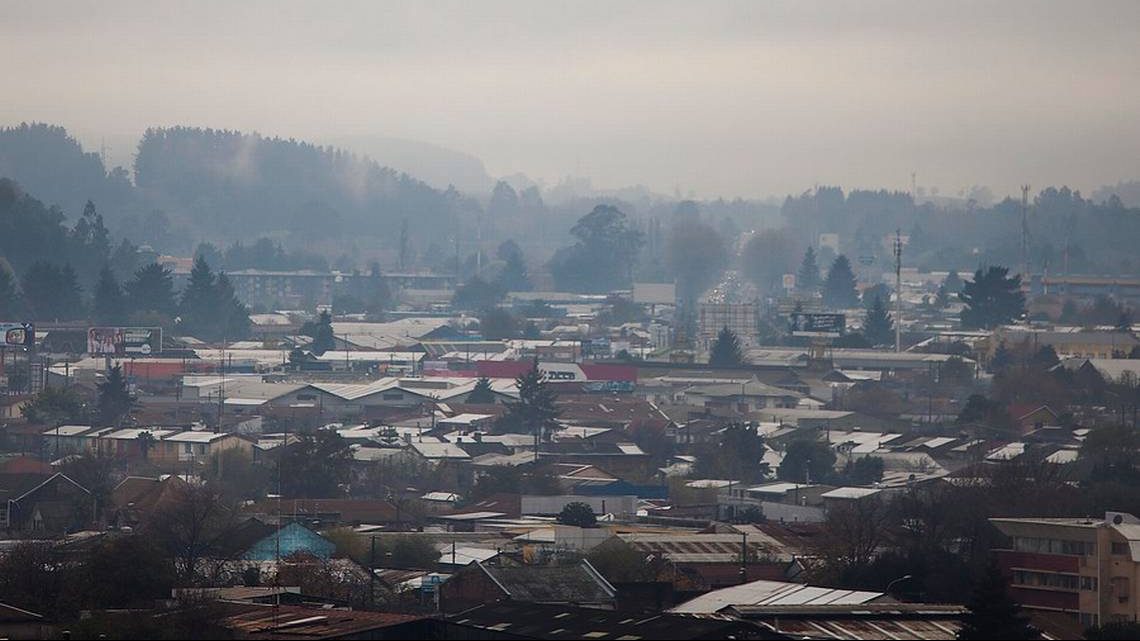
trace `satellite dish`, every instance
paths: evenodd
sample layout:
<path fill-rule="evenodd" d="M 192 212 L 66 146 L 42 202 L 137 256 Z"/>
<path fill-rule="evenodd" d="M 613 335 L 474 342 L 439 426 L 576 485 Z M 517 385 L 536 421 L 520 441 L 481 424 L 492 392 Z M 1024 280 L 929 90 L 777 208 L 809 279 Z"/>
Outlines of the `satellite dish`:
<path fill-rule="evenodd" d="M 1119 525 L 1123 523 L 1123 516 L 1119 514 L 1118 514 L 1113 517 L 1113 522 L 1115 525 Z"/>

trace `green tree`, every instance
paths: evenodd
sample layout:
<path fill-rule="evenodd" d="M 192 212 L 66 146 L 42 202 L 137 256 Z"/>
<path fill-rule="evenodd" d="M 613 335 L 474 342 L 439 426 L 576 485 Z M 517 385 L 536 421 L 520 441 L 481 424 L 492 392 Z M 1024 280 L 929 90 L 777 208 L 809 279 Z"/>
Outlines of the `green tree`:
<path fill-rule="evenodd" d="M 1000 569 L 996 564 L 991 562 L 984 575 L 975 585 L 974 591 L 968 605 L 970 611 L 963 620 L 963 627 L 959 630 L 957 638 L 963 640 L 1027 640 L 1040 638 L 1039 633 L 1031 626 L 1019 607 L 1007 594 L 1007 582 Z"/>
<path fill-rule="evenodd" d="M 480 310 L 494 307 L 505 297 L 505 291 L 497 284 L 488 282 L 479 277 L 475 276 L 455 290 L 452 300 L 452 306 L 458 310 Z"/>
<path fill-rule="evenodd" d="M 596 526 L 597 522 L 596 516 L 590 505 L 582 502 L 570 502 L 564 506 L 557 518 L 560 523 L 585 528 L 591 528 Z"/>
<path fill-rule="evenodd" d="M 1021 287 L 1021 279 L 1020 275 L 1008 276 L 1008 267 L 992 266 L 984 271 L 979 268 L 975 273 L 973 280 L 965 283 L 959 296 L 966 306 L 961 315 L 962 327 L 973 329 L 991 329 L 998 325 L 1007 324 L 1023 316 L 1025 312 L 1025 299 Z"/>
<path fill-rule="evenodd" d="M 182 293 L 180 308 L 181 319 L 184 330 L 190 333 L 205 333 L 214 321 L 212 315 L 214 311 L 215 285 L 216 277 L 203 255 L 198 255 L 195 259 L 188 282 Z"/>
<path fill-rule="evenodd" d="M 560 413 L 556 406 L 557 396 L 550 387 L 545 375 L 538 367 L 537 358 L 531 368 L 515 379 L 519 396 L 518 400 L 508 403 L 505 412 L 497 421 L 497 427 L 500 432 L 513 432 L 534 433 L 538 439 L 547 438 L 557 425 L 556 420 Z"/>
<path fill-rule="evenodd" d="M 705 443 L 696 446 L 695 451 L 697 459 L 693 472 L 700 478 L 722 479 L 750 483 L 759 482 L 765 478 L 768 472 L 762 462 L 766 447 L 762 438 L 755 428 L 733 423 L 727 426 L 715 442 Z"/>
<path fill-rule="evenodd" d="M 476 382 L 475 387 L 469 395 L 466 402 L 470 404 L 494 404 L 495 398 L 489 379 L 485 377 L 480 377 Z"/>
<path fill-rule="evenodd" d="M 104 266 L 100 271 L 99 277 L 93 293 L 92 319 L 96 324 L 105 325 L 118 325 L 124 322 L 126 317 L 127 304 L 125 295 L 114 274 L 108 266 Z"/>
<path fill-rule="evenodd" d="M 1012 352 L 1006 345 L 1004 341 L 999 343 L 989 364 L 989 371 L 994 374 L 999 374 L 1004 372 L 1012 366 L 1014 362 L 1014 357 Z"/>
<path fill-rule="evenodd" d="M 154 314 L 170 319 L 177 313 L 177 300 L 174 292 L 172 272 L 166 267 L 157 263 L 150 263 L 135 271 L 133 277 L 125 285 L 128 307 L 132 316 L 139 315 Z"/>
<path fill-rule="evenodd" d="M 283 494 L 290 498 L 334 498 L 344 495 L 343 487 L 349 480 L 352 454 L 347 442 L 333 430 L 321 430 L 313 434 L 302 434 L 297 442 L 287 447 L 281 465 L 286 473 L 281 475 Z"/>
<path fill-rule="evenodd" d="M 781 480 L 800 483 L 818 483 L 825 482 L 833 476 L 836 457 L 831 448 L 826 444 L 814 439 L 798 439 L 789 443 L 777 472 L 777 477 Z"/>
<path fill-rule="evenodd" d="M 30 318 L 38 320 L 75 320 L 85 316 L 81 290 L 74 271 L 69 265 L 61 268 L 44 261 L 37 261 L 31 265 L 24 274 L 21 284 L 26 313 Z"/>
<path fill-rule="evenodd" d="M 845 471 L 849 482 L 856 485 L 869 485 L 881 481 L 884 471 L 884 460 L 880 457 L 868 456 L 864 456 L 848 464 Z"/>
<path fill-rule="evenodd" d="M 46 387 L 20 410 L 29 422 L 45 424 L 79 423 L 87 420 L 87 408 L 73 388 L 67 387 Z"/>
<path fill-rule="evenodd" d="M 8 320 L 14 320 L 20 317 L 22 312 L 20 298 L 15 279 L 13 274 L 4 260 L 0 257 L 0 318 Z"/>
<path fill-rule="evenodd" d="M 839 255 L 832 264 L 823 285 L 823 301 L 826 306 L 836 309 L 852 308 L 858 305 L 859 298 L 856 289 L 856 280 L 849 261 L 845 255 Z"/>
<path fill-rule="evenodd" d="M 300 330 L 301 334 L 313 338 L 310 348 L 313 353 L 319 356 L 328 351 L 335 349 L 335 338 L 332 326 L 332 318 L 328 311 L 322 311 L 316 321 L 309 321 L 303 324 Z"/>
<path fill-rule="evenodd" d="M 710 348 L 709 365 L 716 367 L 740 367 L 746 364 L 740 343 L 735 333 L 723 326 Z"/>
<path fill-rule="evenodd" d="M 1048 370 L 1059 364 L 1060 360 L 1054 348 L 1050 345 L 1046 344 L 1041 346 L 1033 355 L 1030 359 L 1030 366 L 1036 369 L 1043 370 Z"/>
<path fill-rule="evenodd" d="M 107 373 L 104 381 L 98 384 L 98 414 L 101 424 L 109 426 L 120 426 L 138 404 L 128 388 L 127 382 L 120 365 L 114 365 Z"/>
<path fill-rule="evenodd" d="M 1140 434 L 1135 427 L 1124 425 L 1114 425 L 1095 428 L 1090 431 L 1081 445 L 1080 457 L 1087 469 L 1088 478 L 1095 481 L 1107 481 L 1128 484 L 1140 483 L 1140 470 L 1137 463 L 1140 452 Z"/>
<path fill-rule="evenodd" d="M 796 283 L 797 289 L 804 292 L 816 292 L 820 287 L 820 271 L 814 249 L 809 245 L 805 251 L 801 263 L 797 272 Z"/>
<path fill-rule="evenodd" d="M 577 241 L 574 245 L 559 250 L 550 261 L 549 268 L 557 286 L 564 291 L 603 292 L 630 286 L 632 271 L 643 242 L 642 233 L 628 226 L 625 214 L 612 205 L 599 205 L 580 219 L 570 231 Z"/>
<path fill-rule="evenodd" d="M 666 263 L 676 282 L 678 298 L 684 301 L 686 305 L 693 305 L 702 293 L 717 282 L 726 265 L 727 255 L 724 241 L 714 228 L 695 219 L 677 221 L 671 230 L 666 249 Z"/>
<path fill-rule="evenodd" d="M 497 257 L 504 261 L 504 265 L 498 275 L 496 282 L 497 286 L 504 291 L 530 291 L 532 287 L 527 271 L 522 250 L 513 240 L 508 239 L 499 245 L 497 252 Z"/>
<path fill-rule="evenodd" d="M 500 307 L 491 307 L 483 310 L 479 315 L 481 336 L 486 340 L 497 340 L 517 338 L 519 334 L 519 321 L 508 311 Z"/>
<path fill-rule="evenodd" d="M 949 294 L 957 294 L 961 292 L 964 284 L 956 270 L 952 270 L 944 280 L 942 285 Z"/>
<path fill-rule="evenodd" d="M 894 330 L 893 321 L 880 297 L 875 297 L 871 307 L 868 312 L 863 329 L 863 336 L 873 345 L 884 345 L 894 342 Z"/>

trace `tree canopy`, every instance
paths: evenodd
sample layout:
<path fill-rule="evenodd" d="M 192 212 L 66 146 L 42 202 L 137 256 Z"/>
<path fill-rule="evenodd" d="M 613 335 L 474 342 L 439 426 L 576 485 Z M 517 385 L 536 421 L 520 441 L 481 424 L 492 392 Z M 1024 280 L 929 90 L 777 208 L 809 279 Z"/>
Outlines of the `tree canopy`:
<path fill-rule="evenodd" d="M 644 241 L 641 232 L 628 226 L 625 213 L 610 205 L 598 205 L 575 224 L 570 232 L 576 240 L 574 245 L 559 250 L 551 260 L 549 266 L 556 284 L 561 290 L 581 292 L 605 292 L 629 286 L 632 278 L 632 270 Z"/>
<path fill-rule="evenodd" d="M 722 327 L 710 348 L 709 364 L 716 367 L 739 367 L 745 364 L 743 352 L 738 338 L 735 333 L 726 327 Z"/>
<path fill-rule="evenodd" d="M 849 261 L 845 255 L 839 255 L 832 264 L 827 274 L 823 287 L 823 301 L 826 306 L 837 309 L 851 308 L 858 305 L 859 299 L 856 287 L 856 280 Z"/>
<path fill-rule="evenodd" d="M 1007 324 L 1022 317 L 1025 312 L 1025 298 L 1021 288 L 1021 276 L 1008 276 L 1009 268 L 998 266 L 990 266 L 984 270 L 980 268 L 976 271 L 973 280 L 965 283 L 959 296 L 966 307 L 960 316 L 963 327 L 973 329 L 991 329 L 998 325 Z"/>

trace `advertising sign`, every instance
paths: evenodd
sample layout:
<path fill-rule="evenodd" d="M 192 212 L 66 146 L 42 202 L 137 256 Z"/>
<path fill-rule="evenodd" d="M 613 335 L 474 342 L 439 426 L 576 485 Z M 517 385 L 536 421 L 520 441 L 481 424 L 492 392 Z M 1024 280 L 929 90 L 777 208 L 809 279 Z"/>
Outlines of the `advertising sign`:
<path fill-rule="evenodd" d="M 87 340 L 87 350 L 89 354 L 111 356 L 148 356 L 161 351 L 161 329 L 157 328 L 92 327 L 88 329 Z"/>
<path fill-rule="evenodd" d="M 0 323 L 0 345 L 12 347 L 34 347 L 35 335 L 34 325 L 30 323 L 6 323 Z"/>
<path fill-rule="evenodd" d="M 792 335 L 797 336 L 822 337 L 839 337 L 845 332 L 845 315 L 841 314 L 815 313 L 795 313 L 791 314 Z"/>

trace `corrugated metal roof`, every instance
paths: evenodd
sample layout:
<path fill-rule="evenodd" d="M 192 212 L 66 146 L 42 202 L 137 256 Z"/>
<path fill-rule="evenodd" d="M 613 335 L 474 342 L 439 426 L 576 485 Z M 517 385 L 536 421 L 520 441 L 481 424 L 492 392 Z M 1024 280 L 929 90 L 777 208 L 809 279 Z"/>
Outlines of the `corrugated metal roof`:
<path fill-rule="evenodd" d="M 887 596 L 881 592 L 859 591 L 811 586 L 795 583 L 768 581 L 756 581 L 709 592 L 677 606 L 669 611 L 684 613 L 715 613 L 731 606 L 754 605 L 853 605 L 868 603 Z"/>

